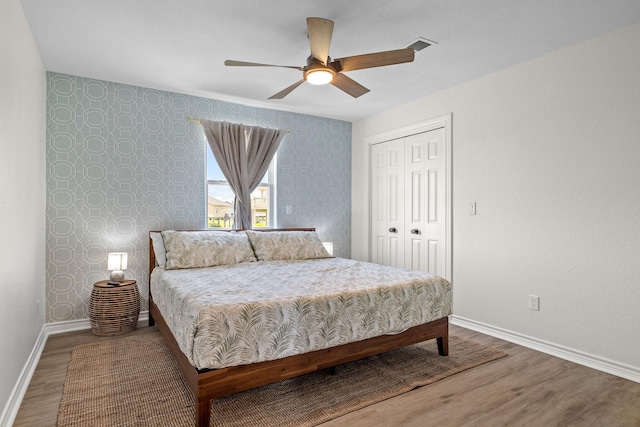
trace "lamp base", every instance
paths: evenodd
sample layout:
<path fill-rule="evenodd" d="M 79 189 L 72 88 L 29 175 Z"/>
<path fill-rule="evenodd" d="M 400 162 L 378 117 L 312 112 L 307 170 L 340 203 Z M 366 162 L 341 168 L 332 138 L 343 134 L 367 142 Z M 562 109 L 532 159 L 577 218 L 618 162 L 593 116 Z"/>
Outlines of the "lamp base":
<path fill-rule="evenodd" d="M 111 272 L 110 277 L 110 281 L 113 282 L 122 282 L 125 280 L 125 276 L 123 271 L 121 270 L 115 270 Z"/>

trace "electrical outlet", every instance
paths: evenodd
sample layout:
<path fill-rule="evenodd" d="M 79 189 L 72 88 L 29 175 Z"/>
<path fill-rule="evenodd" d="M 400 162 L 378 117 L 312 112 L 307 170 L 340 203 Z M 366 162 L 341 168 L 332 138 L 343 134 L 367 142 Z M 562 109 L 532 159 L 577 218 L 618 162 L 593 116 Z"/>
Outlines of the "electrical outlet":
<path fill-rule="evenodd" d="M 536 311 L 539 311 L 540 309 L 540 297 L 538 296 L 533 295 L 529 295 L 529 309 Z"/>

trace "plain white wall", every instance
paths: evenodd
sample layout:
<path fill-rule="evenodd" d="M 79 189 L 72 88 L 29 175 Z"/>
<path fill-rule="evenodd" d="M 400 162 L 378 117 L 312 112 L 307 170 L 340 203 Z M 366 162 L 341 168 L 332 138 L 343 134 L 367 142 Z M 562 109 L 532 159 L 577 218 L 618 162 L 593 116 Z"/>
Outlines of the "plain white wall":
<path fill-rule="evenodd" d="M 640 369 L 640 23 L 540 57 L 357 122 L 353 124 L 352 257 L 365 260 L 364 236 L 367 219 L 362 217 L 366 188 L 365 137 L 448 113 L 453 113 L 453 263 L 454 315 L 546 341 Z M 541 296 L 540 312 L 528 310 L 529 294 Z M 477 216 L 467 216 L 467 204 L 477 201 Z"/>
<path fill-rule="evenodd" d="M 45 277 L 45 172 L 46 76 L 42 62 L 25 17 L 19 0 L 1 0 L 0 5 L 0 228 L 2 235 L 0 239 L 0 363 L 0 409 L 5 408 L 11 393 L 44 325 Z M 35 303 L 40 300 L 39 309 Z"/>

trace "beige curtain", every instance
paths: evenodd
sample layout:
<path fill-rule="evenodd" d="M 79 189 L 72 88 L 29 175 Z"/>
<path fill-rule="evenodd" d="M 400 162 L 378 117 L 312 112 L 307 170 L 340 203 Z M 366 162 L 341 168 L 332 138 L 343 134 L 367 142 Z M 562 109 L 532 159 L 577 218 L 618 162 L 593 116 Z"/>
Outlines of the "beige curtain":
<path fill-rule="evenodd" d="M 225 122 L 200 120 L 205 134 L 214 156 L 219 166 L 235 195 L 234 209 L 235 209 L 234 229 L 251 229 L 251 202 L 250 195 L 258 186 L 277 150 L 280 143 L 286 132 L 282 130 L 278 130 Z"/>

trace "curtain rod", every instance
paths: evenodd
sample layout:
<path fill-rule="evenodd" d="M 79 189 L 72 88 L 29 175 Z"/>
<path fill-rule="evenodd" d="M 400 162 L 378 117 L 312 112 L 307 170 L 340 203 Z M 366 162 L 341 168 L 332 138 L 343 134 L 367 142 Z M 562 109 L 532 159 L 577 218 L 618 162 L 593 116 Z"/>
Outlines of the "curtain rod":
<path fill-rule="evenodd" d="M 201 121 L 201 119 L 189 117 L 188 116 L 186 120 L 189 122 L 192 122 L 202 124 Z M 291 134 L 291 131 L 286 130 L 285 133 L 287 134 Z"/>

